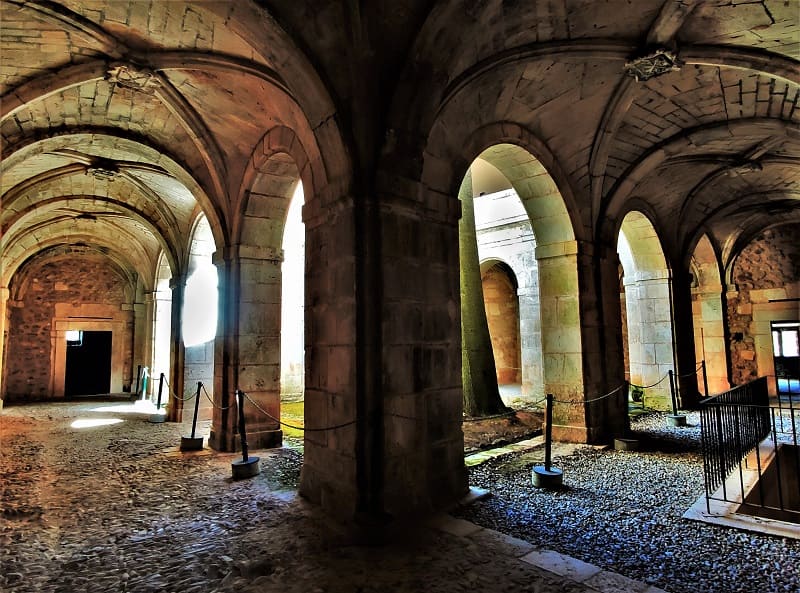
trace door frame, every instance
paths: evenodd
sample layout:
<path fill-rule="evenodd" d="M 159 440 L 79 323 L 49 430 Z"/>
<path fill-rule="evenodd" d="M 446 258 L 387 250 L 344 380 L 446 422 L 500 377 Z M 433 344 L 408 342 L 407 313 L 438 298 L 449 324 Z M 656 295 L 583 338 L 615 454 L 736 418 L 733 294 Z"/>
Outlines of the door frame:
<path fill-rule="evenodd" d="M 51 393 L 53 397 L 63 398 L 65 394 L 66 362 L 66 354 L 67 350 L 66 333 L 69 330 L 96 331 L 111 331 L 111 373 L 110 390 L 112 394 L 122 392 L 123 380 L 124 352 L 123 336 L 125 324 L 125 320 L 80 318 L 55 318 L 52 323 L 51 336 L 51 360 L 53 361 L 51 377 Z"/>

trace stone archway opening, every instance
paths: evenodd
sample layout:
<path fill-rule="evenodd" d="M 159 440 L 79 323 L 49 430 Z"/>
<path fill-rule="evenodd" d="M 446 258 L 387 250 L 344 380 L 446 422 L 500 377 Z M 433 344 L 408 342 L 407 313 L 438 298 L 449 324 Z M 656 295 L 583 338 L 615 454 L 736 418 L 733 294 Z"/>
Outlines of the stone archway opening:
<path fill-rule="evenodd" d="M 304 291 L 305 256 L 305 226 L 302 220 L 302 208 L 304 203 L 303 184 L 299 181 L 292 195 L 287 213 L 282 242 L 283 260 L 281 267 L 281 320 L 280 343 L 280 378 L 281 416 L 293 425 L 302 424 L 304 415 L 305 358 L 304 339 L 305 318 Z M 290 437 L 302 437 L 302 433 L 290 427 L 284 426 L 284 435 Z"/>
<path fill-rule="evenodd" d="M 159 257 L 155 280 L 155 289 L 153 296 L 152 358 L 150 366 L 152 376 L 158 377 L 163 373 L 166 377 L 170 377 L 171 365 L 170 343 L 171 337 L 172 293 L 170 282 L 172 274 L 165 253 L 162 251 Z"/>
<path fill-rule="evenodd" d="M 185 397 L 195 391 L 198 382 L 202 382 L 204 388 L 209 397 L 213 397 L 214 371 L 214 342 L 217 332 L 218 290 L 217 270 L 212 261 L 212 256 L 217 249 L 208 220 L 204 214 L 200 214 L 196 219 L 191 237 L 186 279 L 183 295 L 183 303 L 181 323 L 181 333 L 184 345 L 184 389 L 188 394 L 174 394 Z M 201 395 L 200 406 L 204 412 L 203 417 L 209 417 L 210 405 L 209 399 Z"/>
<path fill-rule="evenodd" d="M 719 264 L 712 245 L 707 235 L 703 235 L 696 246 L 691 259 L 692 285 L 692 310 L 696 363 L 705 362 L 705 383 L 699 375 L 698 387 L 706 397 L 730 389 L 728 352 L 725 331 L 725 311 L 722 298 L 723 290 Z M 708 393 L 704 393 L 706 382 L 708 386 Z"/>
<path fill-rule="evenodd" d="M 623 273 L 622 278 L 623 292 L 620 298 L 624 308 L 623 317 L 626 323 L 624 346 L 627 350 L 625 357 L 628 362 L 628 375 L 635 401 L 642 397 L 646 407 L 667 411 L 671 406 L 670 383 L 666 375 L 675 368 L 671 289 L 671 275 L 656 231 L 649 219 L 642 212 L 630 211 L 623 220 L 618 237 L 617 249 Z"/>
<path fill-rule="evenodd" d="M 516 276 L 508 264 L 495 260 L 489 260 L 481 264 L 482 286 L 488 325 L 496 366 L 498 384 L 502 398 L 507 403 L 521 396 L 522 379 L 519 299 L 517 294 L 518 286 Z"/>

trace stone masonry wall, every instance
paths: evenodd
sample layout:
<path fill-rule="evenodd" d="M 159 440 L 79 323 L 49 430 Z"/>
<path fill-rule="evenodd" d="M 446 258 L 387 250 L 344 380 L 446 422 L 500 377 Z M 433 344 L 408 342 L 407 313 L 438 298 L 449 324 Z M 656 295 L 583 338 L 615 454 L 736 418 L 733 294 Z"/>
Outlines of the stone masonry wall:
<path fill-rule="evenodd" d="M 491 268 L 483 275 L 483 287 L 485 307 L 497 372 L 498 384 L 514 384 L 521 383 L 520 353 L 519 336 L 519 308 L 515 289 L 507 275 L 497 268 Z"/>
<path fill-rule="evenodd" d="M 755 342 L 750 330 L 753 319 L 753 308 L 749 293 L 755 289 L 781 288 L 790 283 L 800 281 L 800 243 L 797 239 L 800 234 L 800 225 L 796 224 L 765 231 L 745 248 L 737 260 L 733 272 L 733 281 L 735 285 L 729 288 L 738 291 L 729 293 L 727 311 L 731 340 L 730 344 L 733 384 L 738 385 L 758 377 L 758 364 L 756 358 Z"/>
<path fill-rule="evenodd" d="M 75 257 L 54 262 L 34 264 L 35 268 L 27 271 L 28 285 L 20 295 L 20 300 L 10 303 L 11 309 L 7 361 L 4 384 L 8 401 L 38 400 L 50 398 L 50 378 L 54 362 L 51 358 L 51 330 L 56 304 L 100 304 L 121 306 L 125 301 L 125 280 L 108 264 L 95 258 Z M 129 376 L 132 356 L 132 342 L 133 326 L 126 323 L 124 339 L 125 348 L 123 376 Z"/>

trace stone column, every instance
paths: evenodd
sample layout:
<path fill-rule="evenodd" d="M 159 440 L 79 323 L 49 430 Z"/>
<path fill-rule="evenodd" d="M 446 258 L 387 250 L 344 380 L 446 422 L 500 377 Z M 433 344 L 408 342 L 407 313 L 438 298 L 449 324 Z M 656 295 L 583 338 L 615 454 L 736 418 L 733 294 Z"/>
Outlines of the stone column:
<path fill-rule="evenodd" d="M 627 435 L 630 429 L 628 410 L 628 392 L 626 388 L 622 332 L 621 306 L 619 290 L 619 258 L 615 246 L 600 246 L 579 242 L 578 273 L 580 287 L 581 333 L 584 385 L 587 403 L 586 408 L 587 439 L 591 442 L 610 442 L 612 438 Z"/>
<path fill-rule="evenodd" d="M 237 387 L 246 393 L 245 414 L 248 443 L 253 448 L 279 447 L 282 443 L 282 431 L 279 423 L 280 411 L 281 264 L 284 258 L 280 250 L 244 245 L 238 245 L 239 292 L 237 340 L 238 345 L 236 369 Z"/>
<path fill-rule="evenodd" d="M 0 288 L 0 410 L 2 410 L 5 390 L 4 378 L 7 372 L 6 363 L 6 350 L 7 336 L 9 324 L 8 322 L 9 310 L 8 303 L 10 296 L 10 289 L 4 286 Z"/>
<path fill-rule="evenodd" d="M 458 246 L 459 202 L 453 197 L 413 186 L 406 192 L 409 197 L 393 195 L 356 199 L 345 196 L 310 200 L 303 209 L 306 226 L 306 378 L 305 427 L 329 427 L 329 431 L 306 431 L 304 464 L 299 491 L 334 515 L 359 518 L 368 523 L 449 506 L 467 493 L 467 484 L 463 458 L 461 363 Z"/>
<path fill-rule="evenodd" d="M 465 413 L 469 416 L 481 416 L 493 414 L 503 411 L 504 407 L 498 391 L 496 368 L 487 321 L 482 287 L 474 213 L 471 174 L 468 172 L 462 184 L 459 197 L 462 215 L 459 224 L 459 239 L 462 353 L 462 381 Z"/>
<path fill-rule="evenodd" d="M 695 358 L 695 348 L 692 309 L 691 284 L 691 277 L 687 272 L 675 273 L 672 279 L 672 293 L 673 305 L 672 328 L 674 333 L 675 347 L 675 357 L 678 379 L 677 383 L 678 391 L 678 402 L 681 407 L 686 408 L 695 407 L 700 398 L 698 387 L 698 382 L 702 382 L 701 372 L 698 368 L 700 360 Z"/>
<path fill-rule="evenodd" d="M 557 402 L 553 416 L 553 439 L 576 442 L 586 442 L 589 438 L 584 407 L 577 403 L 584 400 L 584 390 L 578 277 L 577 273 L 578 245 L 576 240 L 558 243 L 540 244 L 536 248 L 536 258 L 538 263 L 540 279 L 539 285 L 540 299 L 544 392 L 553 394 Z"/>
<path fill-rule="evenodd" d="M 135 378 L 131 376 L 136 372 L 134 361 L 150 361 L 151 380 L 158 381 L 158 374 L 153 375 L 152 356 L 151 346 L 152 342 L 153 316 L 153 294 L 145 294 L 143 303 L 137 302 L 132 303 L 133 315 L 133 327 L 132 336 L 133 344 L 131 360 L 125 362 L 127 366 L 123 375 L 123 385 L 135 385 Z"/>
<path fill-rule="evenodd" d="M 170 281 L 169 286 L 172 291 L 171 310 L 170 370 L 169 383 L 172 392 L 181 397 L 184 392 L 184 364 L 185 352 L 182 331 L 182 318 L 185 284 L 185 277 L 176 274 Z M 182 422 L 183 401 L 170 397 L 167 411 L 166 420 L 173 422 Z"/>
<path fill-rule="evenodd" d="M 304 460 L 299 489 L 303 496 L 320 505 L 332 515 L 350 519 L 363 514 L 377 516 L 382 512 L 383 416 L 375 385 L 380 383 L 379 326 L 369 308 L 379 307 L 380 295 L 373 292 L 369 301 L 360 299 L 359 285 L 367 284 L 368 267 L 367 254 L 372 255 L 374 244 L 372 234 L 358 232 L 372 214 L 350 196 L 324 193 L 306 201 L 302 211 L 306 230 L 305 337 L 305 392 L 304 409 L 305 427 L 313 429 L 304 434 Z M 356 247 L 357 240 L 365 243 L 359 251 Z"/>
<path fill-rule="evenodd" d="M 245 415 L 248 445 L 254 449 L 281 446 L 282 434 L 278 420 L 280 416 L 280 274 L 281 254 L 271 249 L 245 245 L 237 245 L 216 254 L 214 262 L 218 269 L 219 287 L 219 303 L 218 330 L 215 342 L 215 372 L 214 401 L 220 408 L 232 406 L 236 389 L 246 392 Z M 214 408 L 210 444 L 218 450 L 232 451 L 240 449 L 239 437 L 235 429 L 236 415 L 229 410 Z"/>
<path fill-rule="evenodd" d="M 521 389 L 523 396 L 538 399 L 544 397 L 543 384 L 543 364 L 541 342 L 541 320 L 538 283 L 532 286 L 520 286 L 517 292 L 519 301 L 521 361 L 522 370 L 521 379 L 522 385 Z"/>
<path fill-rule="evenodd" d="M 380 218 L 382 231 L 381 269 L 382 385 L 375 395 L 383 399 L 385 431 L 384 444 L 383 489 L 385 510 L 393 515 L 423 512 L 453 504 L 467 492 L 467 479 L 463 458 L 461 365 L 462 361 L 459 252 L 459 215 L 464 205 L 453 197 L 427 189 L 410 192 L 410 199 L 394 196 L 381 196 Z M 479 277 L 474 287 L 481 293 Z M 497 382 L 492 369 L 491 380 Z"/>
<path fill-rule="evenodd" d="M 645 386 L 645 401 L 648 406 L 663 410 L 670 410 L 671 400 L 669 381 L 664 378 L 670 370 L 676 369 L 673 354 L 672 309 L 671 288 L 669 274 L 665 272 L 638 272 L 632 278 L 626 276 L 625 281 L 630 369 L 630 380 L 632 384 Z"/>
<path fill-rule="evenodd" d="M 731 387 L 728 376 L 729 361 L 725 333 L 725 312 L 722 299 L 722 285 L 715 286 L 704 286 L 698 289 L 692 289 L 693 297 L 692 308 L 696 362 L 705 361 L 706 375 L 709 390 L 709 394 L 703 393 L 705 397 L 726 391 Z M 698 388 L 703 390 L 703 377 L 698 375 Z"/>

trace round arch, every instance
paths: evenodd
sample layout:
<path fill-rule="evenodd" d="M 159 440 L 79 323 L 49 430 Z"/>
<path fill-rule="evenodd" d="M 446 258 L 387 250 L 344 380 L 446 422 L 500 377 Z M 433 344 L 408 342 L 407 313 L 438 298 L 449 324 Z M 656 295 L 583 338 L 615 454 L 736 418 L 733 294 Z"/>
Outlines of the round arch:
<path fill-rule="evenodd" d="M 620 223 L 617 246 L 623 277 L 624 294 L 620 296 L 625 308 L 623 316 L 626 320 L 627 339 L 623 341 L 628 350 L 626 358 L 629 362 L 629 379 L 632 385 L 645 388 L 646 405 L 659 409 L 668 409 L 671 404 L 670 384 L 664 379 L 668 372 L 675 369 L 675 361 L 672 310 L 671 276 L 659 237 L 649 217 L 640 211 L 630 210 Z"/>
<path fill-rule="evenodd" d="M 730 362 L 727 344 L 728 337 L 723 284 L 719 256 L 708 235 L 704 233 L 697 242 L 691 254 L 690 269 L 693 277 L 692 290 L 692 311 L 696 362 L 704 361 L 706 377 L 702 387 L 705 396 L 725 391 L 730 388 L 729 376 L 730 370 Z M 706 394 L 706 383 L 709 389 Z"/>

